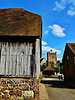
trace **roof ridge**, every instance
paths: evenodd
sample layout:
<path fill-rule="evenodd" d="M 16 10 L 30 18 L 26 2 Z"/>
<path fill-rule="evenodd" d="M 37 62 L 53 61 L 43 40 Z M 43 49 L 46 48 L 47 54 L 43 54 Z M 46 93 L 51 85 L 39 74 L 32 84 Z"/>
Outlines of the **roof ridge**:
<path fill-rule="evenodd" d="M 75 52 L 71 46 L 70 44 L 75 44 L 75 43 L 66 43 L 70 48 L 75 55 Z"/>
<path fill-rule="evenodd" d="M 49 68 L 51 69 L 49 70 L 55 71 L 52 67 L 49 66 L 43 70 L 45 71 Z"/>

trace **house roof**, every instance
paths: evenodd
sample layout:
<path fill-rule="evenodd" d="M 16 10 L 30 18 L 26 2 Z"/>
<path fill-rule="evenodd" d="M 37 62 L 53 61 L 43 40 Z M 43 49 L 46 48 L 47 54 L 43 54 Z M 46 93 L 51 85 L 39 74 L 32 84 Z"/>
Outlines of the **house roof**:
<path fill-rule="evenodd" d="M 45 59 L 46 60 L 45 58 L 41 58 L 40 61 L 40 62 Z"/>
<path fill-rule="evenodd" d="M 43 70 L 45 71 L 55 71 L 53 68 L 48 66 L 48 67 Z"/>
<path fill-rule="evenodd" d="M 74 54 L 75 54 L 75 43 L 66 43 Z"/>
<path fill-rule="evenodd" d="M 41 16 L 27 11 L 22 8 L 11 8 L 7 9 L 0 9 L 0 36 L 40 36 L 41 38 L 42 30 L 41 32 L 42 26 L 42 17 Z"/>

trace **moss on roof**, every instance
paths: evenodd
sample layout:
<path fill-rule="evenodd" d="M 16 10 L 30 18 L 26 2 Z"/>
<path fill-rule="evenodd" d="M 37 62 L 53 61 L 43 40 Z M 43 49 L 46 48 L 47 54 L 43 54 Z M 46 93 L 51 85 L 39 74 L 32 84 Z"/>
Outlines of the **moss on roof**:
<path fill-rule="evenodd" d="M 6 35 L 7 37 L 7 35 L 10 36 L 41 36 L 42 32 L 41 33 L 42 23 L 42 17 L 41 16 L 27 11 L 22 8 L 11 8 L 9 9 L 0 9 L 0 36 Z"/>

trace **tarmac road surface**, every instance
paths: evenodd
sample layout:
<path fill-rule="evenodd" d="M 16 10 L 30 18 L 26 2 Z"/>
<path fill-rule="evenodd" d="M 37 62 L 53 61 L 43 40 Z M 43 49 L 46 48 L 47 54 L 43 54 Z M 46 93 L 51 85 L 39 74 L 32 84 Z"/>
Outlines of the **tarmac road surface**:
<path fill-rule="evenodd" d="M 75 100 L 75 89 L 66 85 L 65 85 L 63 81 L 59 81 L 59 79 L 53 78 L 42 78 L 44 79 L 40 82 L 44 84 L 45 84 L 48 96 L 49 100 Z"/>

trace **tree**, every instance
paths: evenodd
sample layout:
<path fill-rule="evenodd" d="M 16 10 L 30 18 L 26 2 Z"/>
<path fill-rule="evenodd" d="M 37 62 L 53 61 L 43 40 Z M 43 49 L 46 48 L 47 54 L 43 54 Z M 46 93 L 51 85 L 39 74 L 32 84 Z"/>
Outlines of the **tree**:
<path fill-rule="evenodd" d="M 59 70 L 58 66 L 52 68 L 56 71 L 57 74 L 59 71 Z"/>
<path fill-rule="evenodd" d="M 47 69 L 47 61 L 45 65 L 43 64 L 44 65 L 40 65 L 40 70 L 43 72 L 46 67 Z"/>
<path fill-rule="evenodd" d="M 63 74 L 64 73 L 63 70 L 64 70 L 63 67 L 63 63 L 62 63 L 59 61 L 56 62 L 60 64 L 60 73 Z M 59 66 L 58 65 L 58 67 L 59 67 Z"/>
<path fill-rule="evenodd" d="M 63 74 L 64 73 L 63 70 L 63 66 L 60 66 L 60 73 Z"/>

